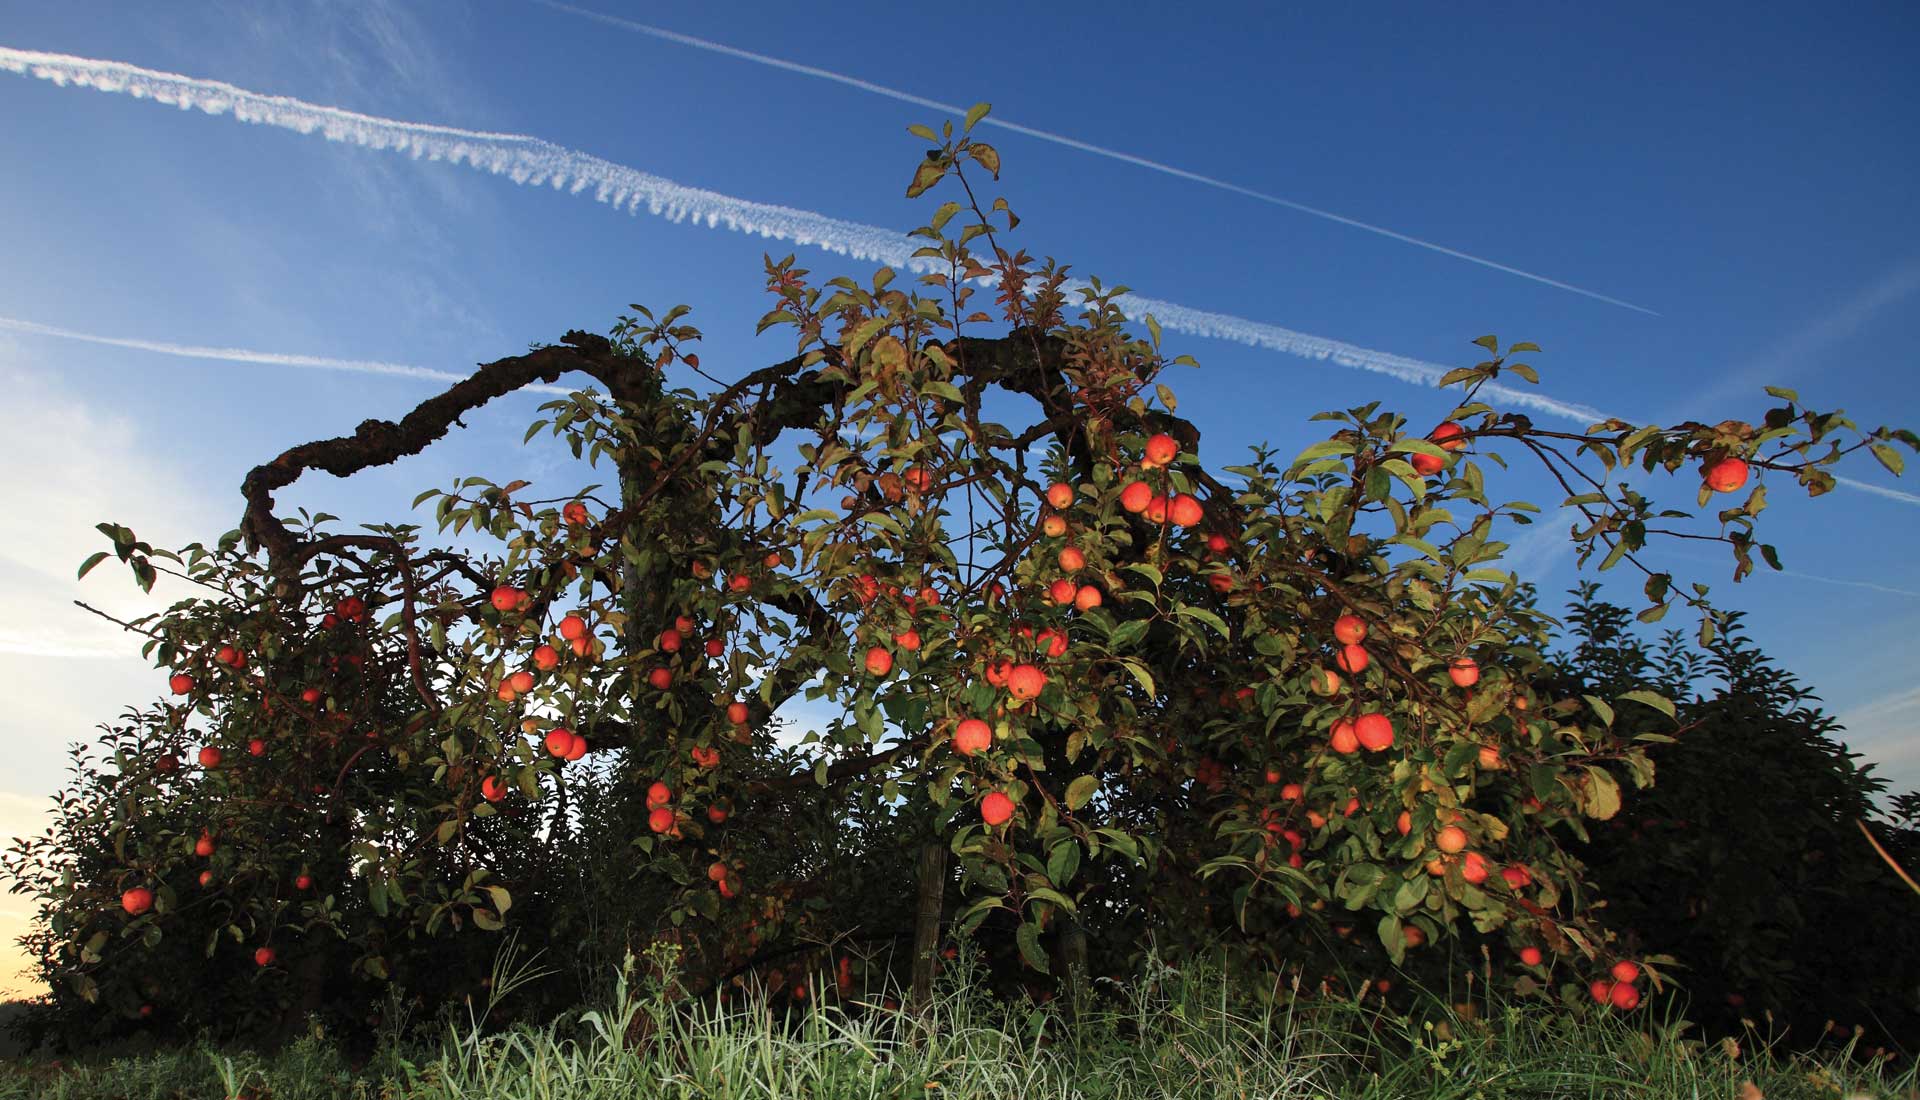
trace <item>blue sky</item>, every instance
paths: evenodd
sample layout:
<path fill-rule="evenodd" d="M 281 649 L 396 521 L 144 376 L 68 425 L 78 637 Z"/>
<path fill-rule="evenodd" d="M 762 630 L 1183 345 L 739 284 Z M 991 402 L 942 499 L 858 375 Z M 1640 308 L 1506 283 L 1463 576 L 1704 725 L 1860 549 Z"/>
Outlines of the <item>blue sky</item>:
<path fill-rule="evenodd" d="M 992 100 L 996 117 L 1282 197 L 1580 288 L 1580 294 L 1242 195 L 1003 129 L 982 132 L 1001 149 L 1024 248 L 1158 299 L 1267 326 L 1351 345 L 1347 360 L 1471 364 L 1482 332 L 1540 343 L 1544 394 L 1651 421 L 1758 417 L 1769 381 L 1878 425 L 1920 426 L 1920 207 L 1913 200 L 1920 16 L 1908 5 L 1365 8 L 1214 5 L 1190 12 L 1005 5 L 811 7 L 578 0 L 581 7 L 952 104 Z M 790 354 L 785 335 L 751 336 L 763 299 L 760 254 L 794 252 L 819 275 L 867 275 L 875 264 L 755 235 L 639 213 L 482 171 L 0 70 L 0 318 L 97 336 L 460 370 L 578 327 L 604 331 L 629 302 L 693 305 L 708 368 L 736 374 Z M 902 233 L 932 209 L 901 197 L 919 147 L 904 126 L 941 119 L 928 108 L 520 0 L 478 3 L 287 0 L 169 5 L 0 1 L 0 47 L 121 63 L 394 120 L 526 135 L 687 186 Z M 31 687 L 0 723 L 17 756 L 0 782 L 0 833 L 29 821 L 62 773 L 65 744 L 161 685 L 110 628 L 70 607 L 76 596 L 127 614 L 152 606 L 105 570 L 76 585 L 72 566 L 102 543 L 90 525 L 109 518 L 165 544 L 215 536 L 235 524 L 243 471 L 288 446 L 406 411 L 439 384 L 415 378 L 197 358 L 90 344 L 0 322 L 0 383 L 9 395 L 10 502 L 0 527 L 0 677 Z M 1794 574 L 1728 585 L 1723 561 L 1670 549 L 1658 558 L 1748 614 L 1763 647 L 1817 688 L 1900 790 L 1920 785 L 1920 696 L 1908 641 L 1920 625 L 1920 483 L 1898 483 L 1867 460 L 1843 472 L 1908 499 L 1848 487 L 1816 503 L 1777 490 L 1763 526 Z M 1424 423 L 1452 404 L 1425 387 L 1313 357 L 1169 331 L 1169 342 L 1204 364 L 1171 378 L 1218 462 L 1263 439 L 1288 453 L 1316 438 L 1309 413 L 1379 398 Z M 392 517 L 418 491 L 464 473 L 573 479 L 556 455 L 517 449 L 540 398 L 523 394 L 475 416 L 460 438 L 351 484 L 311 478 L 282 499 L 359 520 Z M 1532 538 L 1521 562 L 1550 594 L 1575 582 L 1570 556 Z M 1516 470 L 1508 496 L 1557 503 L 1544 479 Z"/>

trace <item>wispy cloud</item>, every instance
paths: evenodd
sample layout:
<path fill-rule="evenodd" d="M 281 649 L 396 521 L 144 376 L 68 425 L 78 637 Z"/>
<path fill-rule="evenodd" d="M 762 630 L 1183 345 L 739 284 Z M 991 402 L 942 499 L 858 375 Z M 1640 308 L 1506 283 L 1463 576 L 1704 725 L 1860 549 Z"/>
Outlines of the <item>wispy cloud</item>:
<path fill-rule="evenodd" d="M 0 69 L 64 85 L 73 84 L 312 135 L 316 133 L 331 141 L 467 165 L 523 185 L 545 186 L 577 196 L 591 187 L 595 200 L 633 214 L 643 206 L 656 216 L 780 240 L 908 270 L 931 270 L 934 261 L 912 256 L 921 242 L 892 230 L 688 186 L 533 137 L 390 119 L 248 91 L 230 84 L 144 69 L 124 63 L 0 47 Z M 1136 321 L 1151 313 L 1165 329 L 1196 336 L 1216 338 L 1432 386 L 1446 370 L 1444 366 L 1227 314 L 1201 310 L 1129 293 L 1115 304 Z M 1491 398 L 1584 425 L 1604 418 L 1598 410 L 1528 390 L 1496 385 L 1481 390 Z M 1920 505 L 1920 497 L 1842 477 L 1841 484 L 1907 503 Z M 327 366 L 340 361 L 315 361 L 286 365 Z"/>
<path fill-rule="evenodd" d="M 469 375 L 417 366 L 371 360 L 359 360 L 180 344 L 146 339 L 99 335 L 23 320 L 0 317 L 0 330 L 130 349 L 177 357 L 276 366 L 331 370 L 451 383 L 465 380 Z M 525 392 L 566 395 L 575 391 L 566 387 L 540 385 L 525 387 Z"/>
<path fill-rule="evenodd" d="M 1308 204 L 1157 161 L 990 115 L 982 124 L 1189 181 L 1332 222 L 1500 272 L 1641 313 L 1658 316 L 1657 312 L 1631 302 Z M 823 80 L 901 102 L 961 117 L 968 108 L 931 99 L 817 66 L 803 64 L 551 0 L 533 0 L 543 6 L 662 40 L 784 71 Z"/>
<path fill-rule="evenodd" d="M 591 187 L 595 200 L 635 214 L 644 207 L 656 216 L 782 240 L 909 270 L 932 270 L 933 261 L 911 255 L 924 243 L 895 231 L 774 204 L 756 202 L 682 184 L 529 136 L 476 131 L 377 117 L 244 90 L 230 84 L 153 71 L 122 63 L 0 47 L 0 67 L 61 85 L 74 84 L 308 134 L 319 134 L 328 140 L 470 166 L 526 185 L 547 186 L 576 195 Z M 1129 293 L 1116 304 L 1135 320 L 1150 313 L 1168 330 L 1229 341 L 1432 386 L 1447 369 L 1440 365 L 1226 314 L 1197 309 Z M 1482 391 L 1514 405 L 1586 424 L 1598 417 L 1592 409 L 1532 392 L 1497 385 Z M 422 369 L 369 363 L 368 369 L 398 374 Z M 333 366 L 339 361 L 317 360 L 286 365 Z"/>

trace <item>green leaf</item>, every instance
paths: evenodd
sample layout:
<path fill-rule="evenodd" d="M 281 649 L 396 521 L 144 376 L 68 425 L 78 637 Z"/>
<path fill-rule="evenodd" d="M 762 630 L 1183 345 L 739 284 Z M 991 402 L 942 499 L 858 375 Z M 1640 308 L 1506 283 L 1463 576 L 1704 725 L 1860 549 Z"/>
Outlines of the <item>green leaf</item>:
<path fill-rule="evenodd" d="M 1125 621 L 1115 628 L 1107 643 L 1111 650 L 1122 650 L 1134 644 L 1144 635 L 1151 625 L 1149 620 L 1143 619 Z"/>
<path fill-rule="evenodd" d="M 499 914 L 504 915 L 510 908 L 512 904 L 512 899 L 510 894 L 505 888 L 494 885 L 484 887 Z"/>
<path fill-rule="evenodd" d="M 1884 444 L 1876 443 L 1869 446 L 1874 455 L 1887 470 L 1896 476 L 1901 476 L 1904 468 L 1904 459 L 1891 447 Z"/>
<path fill-rule="evenodd" d="M 1039 929 L 1037 925 L 1029 922 L 1023 922 L 1017 931 L 1016 940 L 1023 959 L 1030 967 L 1042 973 L 1049 973 L 1049 960 L 1039 944 Z"/>
<path fill-rule="evenodd" d="M 969 151 L 976 161 L 989 170 L 997 179 L 1000 172 L 1000 157 L 995 147 L 975 140 L 969 147 Z"/>
<path fill-rule="evenodd" d="M 1491 353 L 1497 354 L 1498 350 L 1498 341 L 1496 336 L 1492 334 L 1488 334 L 1471 341 L 1475 345 L 1483 347 Z"/>
<path fill-rule="evenodd" d="M 1137 660 L 1127 659 L 1120 662 L 1131 674 L 1150 697 L 1157 697 L 1157 691 L 1154 681 L 1144 665 Z"/>
<path fill-rule="evenodd" d="M 499 914 L 485 908 L 477 908 L 472 911 L 472 918 L 475 925 L 483 930 L 492 931 L 498 931 L 505 927 Z"/>
<path fill-rule="evenodd" d="M 970 131 L 982 118 L 986 117 L 991 108 L 990 103 L 983 101 L 975 104 L 966 112 L 963 125 L 964 131 Z"/>
<path fill-rule="evenodd" d="M 944 159 L 931 159 L 923 161 L 917 168 L 906 192 L 906 197 L 911 198 L 917 197 L 937 184 L 945 175 L 947 168 Z"/>
<path fill-rule="evenodd" d="M 939 137 L 933 129 L 923 124 L 913 124 L 908 127 L 910 133 L 927 141 L 938 143 Z"/>
<path fill-rule="evenodd" d="M 1073 780 L 1066 789 L 1066 801 L 1069 809 L 1077 811 L 1086 805 L 1097 790 L 1101 781 L 1094 775 L 1083 775 Z"/>
<path fill-rule="evenodd" d="M 1662 712 L 1671 719 L 1676 717 L 1676 708 L 1672 702 L 1660 694 L 1647 690 L 1636 690 L 1617 696 L 1618 700 L 1639 702 Z"/>
<path fill-rule="evenodd" d="M 1592 695 L 1582 696 L 1590 707 L 1606 727 L 1611 728 L 1614 721 L 1615 715 L 1612 707 L 1597 697 Z"/>
<path fill-rule="evenodd" d="M 1219 615 L 1210 610 L 1200 607 L 1180 604 L 1175 610 L 1176 615 L 1195 619 L 1213 628 L 1224 639 L 1231 640 L 1230 630 Z"/>
<path fill-rule="evenodd" d="M 1582 809 L 1587 816 L 1597 820 L 1610 820 L 1620 811 L 1622 803 L 1618 783 L 1611 774 L 1601 768 L 1590 766 L 1585 769 L 1589 781 L 1582 790 Z"/>
<path fill-rule="evenodd" d="M 102 561 L 111 556 L 110 552 L 102 551 L 91 555 L 79 568 L 77 575 L 77 579 L 83 578 Z"/>

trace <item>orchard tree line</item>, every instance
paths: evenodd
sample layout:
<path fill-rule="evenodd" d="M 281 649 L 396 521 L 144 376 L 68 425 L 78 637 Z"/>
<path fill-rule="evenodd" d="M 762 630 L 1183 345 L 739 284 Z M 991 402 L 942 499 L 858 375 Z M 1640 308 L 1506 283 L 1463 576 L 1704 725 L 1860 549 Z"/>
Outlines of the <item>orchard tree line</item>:
<path fill-rule="evenodd" d="M 766 262 L 767 330 L 793 334 L 793 356 L 726 381 L 702 364 L 686 307 L 622 317 L 608 338 L 582 332 L 488 364 L 400 418 L 291 448 L 245 475 L 240 527 L 210 543 L 165 551 L 110 523 L 108 551 L 146 589 L 166 572 L 195 594 L 132 623 L 169 690 L 78 748 L 49 833 L 15 844 L 4 871 L 40 908 L 28 945 L 52 990 L 39 1023 L 74 1041 L 135 1031 L 289 1035 L 316 1013 L 347 1035 L 484 994 L 505 935 L 544 950 L 559 970 L 507 1008 L 549 1014 L 591 998 L 631 951 L 662 962 L 685 997 L 733 996 L 750 983 L 795 1007 L 833 998 L 865 1010 L 912 1009 L 963 943 L 999 990 L 1082 1003 L 1091 977 L 1130 974 L 1149 945 L 1170 958 L 1224 952 L 1257 997 L 1394 996 L 1406 979 L 1486 981 L 1578 1011 L 1631 1012 L 1678 984 L 1729 1013 L 1814 1011 L 1911 1037 L 1920 953 L 1900 943 L 1914 906 L 1852 821 L 1911 862 L 1914 823 L 1874 819 L 1875 780 L 1824 737 L 1834 728 L 1707 600 L 1647 554 L 1663 536 L 1719 541 L 1741 576 L 1778 557 L 1757 535 L 1769 488 L 1832 489 L 1830 467 L 1864 449 L 1897 475 L 1917 436 L 1814 410 L 1784 389 L 1757 419 L 1551 431 L 1482 398 L 1489 384 L 1536 383 L 1531 344 L 1479 339 L 1487 357 L 1446 376 L 1460 403 L 1439 424 L 1414 424 L 1377 404 L 1319 414 L 1328 436 L 1292 458 L 1258 448 L 1241 465 L 1205 465 L 1200 427 L 1179 416 L 1157 324 L 1128 325 L 1108 287 L 1011 244 L 1019 220 L 1003 199 L 975 200 L 1000 155 L 970 134 L 985 105 L 926 139 L 908 194 L 953 190 L 918 231 L 920 274 L 816 279 L 791 258 Z M 345 478 L 423 451 L 491 400 L 567 378 L 583 384 L 530 425 L 603 474 L 605 483 L 559 489 L 474 476 L 418 497 L 433 525 L 280 515 L 275 496 L 314 471 Z M 1539 511 L 1496 495 L 1508 459 L 1541 462 L 1565 489 L 1580 558 L 1639 574 L 1647 603 L 1635 613 L 1581 592 L 1566 653 L 1533 588 L 1501 565 L 1500 530 Z M 1672 475 L 1702 514 L 1668 506 L 1614 478 L 1632 470 Z M 1681 604 L 1699 629 L 1649 647 L 1634 630 Z M 790 703 L 833 716 L 797 740 L 774 713 Z"/>

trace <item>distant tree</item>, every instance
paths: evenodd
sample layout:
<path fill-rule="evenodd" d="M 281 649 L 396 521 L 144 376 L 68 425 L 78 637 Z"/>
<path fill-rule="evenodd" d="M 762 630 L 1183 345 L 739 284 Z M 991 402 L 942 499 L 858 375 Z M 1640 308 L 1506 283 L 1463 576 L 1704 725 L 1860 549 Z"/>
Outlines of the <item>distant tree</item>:
<path fill-rule="evenodd" d="M 1672 954 L 1680 963 L 1670 976 L 1690 994 L 1696 1017 L 1730 1026 L 1740 1018 L 1772 1018 L 1801 1041 L 1821 1037 L 1828 1022 L 1867 1028 L 1870 1044 L 1896 1040 L 1912 1052 L 1920 1043 L 1920 901 L 1863 839 L 1857 823 L 1866 822 L 1890 853 L 1910 867 L 1920 855 L 1912 792 L 1885 801 L 1886 783 L 1838 738 L 1845 731 L 1796 677 L 1769 659 L 1743 630 L 1741 614 L 1729 614 L 1713 641 L 1703 648 L 1670 631 L 1651 646 L 1632 630 L 1633 613 L 1601 599 L 1590 582 L 1574 590 L 1563 689 L 1608 694 L 1645 687 L 1675 700 L 1681 725 L 1673 743 L 1649 748 L 1657 781 L 1578 850 L 1606 904 L 1601 918 L 1641 948 Z"/>

